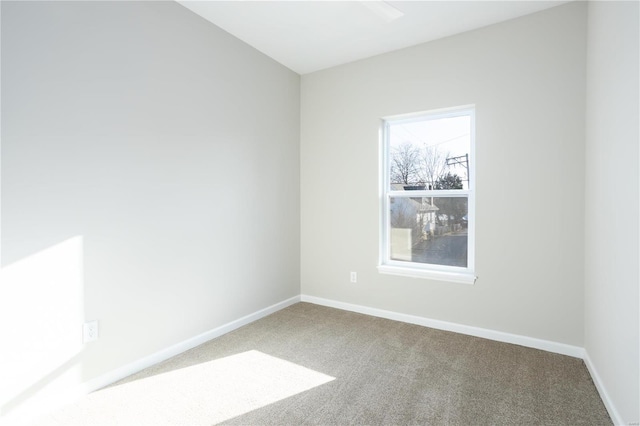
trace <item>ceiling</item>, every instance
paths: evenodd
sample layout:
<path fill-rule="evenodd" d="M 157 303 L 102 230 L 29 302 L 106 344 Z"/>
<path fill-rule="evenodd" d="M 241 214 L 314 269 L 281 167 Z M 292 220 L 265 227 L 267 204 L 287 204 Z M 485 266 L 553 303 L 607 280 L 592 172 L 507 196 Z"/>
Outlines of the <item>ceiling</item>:
<path fill-rule="evenodd" d="M 482 27 L 559 5 L 568 1 L 354 1 L 178 1 L 179 3 L 299 74 L 304 74 Z"/>

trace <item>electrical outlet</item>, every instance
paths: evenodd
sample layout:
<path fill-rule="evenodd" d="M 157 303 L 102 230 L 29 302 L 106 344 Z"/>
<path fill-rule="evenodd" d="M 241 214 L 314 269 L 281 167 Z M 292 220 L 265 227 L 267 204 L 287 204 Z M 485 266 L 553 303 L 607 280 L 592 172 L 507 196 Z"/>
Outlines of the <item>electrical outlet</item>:
<path fill-rule="evenodd" d="M 350 272 L 350 280 L 352 283 L 356 283 L 357 281 L 357 272 L 352 272 L 354 271 Z"/>
<path fill-rule="evenodd" d="M 83 324 L 83 343 L 91 342 L 97 340 L 99 336 L 98 321 L 94 320 Z"/>

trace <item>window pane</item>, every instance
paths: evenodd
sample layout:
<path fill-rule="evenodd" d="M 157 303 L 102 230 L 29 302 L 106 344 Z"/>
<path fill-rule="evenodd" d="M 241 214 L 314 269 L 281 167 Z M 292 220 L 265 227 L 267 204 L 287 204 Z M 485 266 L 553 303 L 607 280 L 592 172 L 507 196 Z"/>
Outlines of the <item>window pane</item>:
<path fill-rule="evenodd" d="M 469 170 L 471 137 L 471 119 L 469 115 L 443 118 L 395 123 L 389 123 L 389 162 L 390 190 L 432 189 L 436 190 L 469 189 Z"/>
<path fill-rule="evenodd" d="M 394 260 L 430 264 L 463 267 L 467 267 L 468 228 L 467 224 L 468 212 L 468 197 L 390 197 L 390 258 Z"/>

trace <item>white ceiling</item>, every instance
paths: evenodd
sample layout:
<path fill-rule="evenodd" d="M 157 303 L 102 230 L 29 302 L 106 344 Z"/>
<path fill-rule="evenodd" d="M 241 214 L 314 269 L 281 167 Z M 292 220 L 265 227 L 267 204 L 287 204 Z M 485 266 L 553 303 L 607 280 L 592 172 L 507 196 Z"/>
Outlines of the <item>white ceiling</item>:
<path fill-rule="evenodd" d="M 304 74 L 459 33 L 482 27 L 556 6 L 567 1 L 360 1 L 178 1 L 179 3 L 299 74 Z"/>

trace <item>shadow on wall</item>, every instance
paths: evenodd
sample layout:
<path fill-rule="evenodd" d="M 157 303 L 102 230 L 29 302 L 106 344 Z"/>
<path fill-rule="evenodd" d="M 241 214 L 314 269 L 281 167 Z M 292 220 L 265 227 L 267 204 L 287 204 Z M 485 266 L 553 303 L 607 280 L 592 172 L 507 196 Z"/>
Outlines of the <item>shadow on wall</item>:
<path fill-rule="evenodd" d="M 84 321 L 84 307 L 83 236 L 75 236 L 34 254 L 28 256 L 3 267 L 1 272 L 0 299 L 0 334 L 4 348 L 0 353 L 0 418 L 28 408 L 32 404 L 52 399 L 63 390 L 74 389 L 82 380 L 82 325 Z"/>

